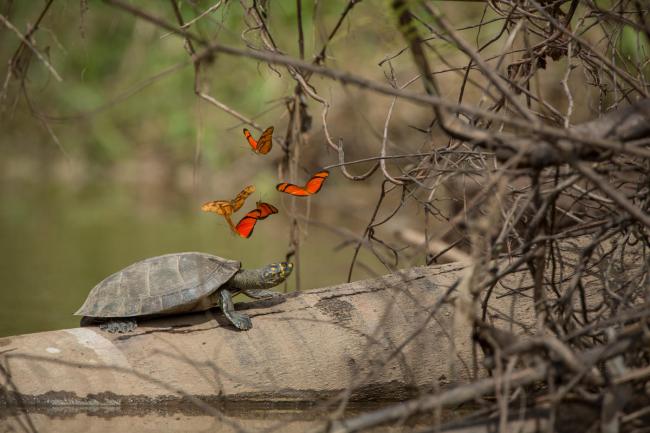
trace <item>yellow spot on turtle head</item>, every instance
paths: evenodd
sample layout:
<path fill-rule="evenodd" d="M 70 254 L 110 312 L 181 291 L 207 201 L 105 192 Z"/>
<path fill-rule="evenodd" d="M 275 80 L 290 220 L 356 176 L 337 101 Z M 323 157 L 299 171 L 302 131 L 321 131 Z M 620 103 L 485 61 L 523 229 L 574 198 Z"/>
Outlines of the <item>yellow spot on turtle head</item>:
<path fill-rule="evenodd" d="M 283 263 L 279 266 L 281 266 L 281 274 L 283 277 L 290 274 L 292 271 L 293 267 L 293 263 Z"/>

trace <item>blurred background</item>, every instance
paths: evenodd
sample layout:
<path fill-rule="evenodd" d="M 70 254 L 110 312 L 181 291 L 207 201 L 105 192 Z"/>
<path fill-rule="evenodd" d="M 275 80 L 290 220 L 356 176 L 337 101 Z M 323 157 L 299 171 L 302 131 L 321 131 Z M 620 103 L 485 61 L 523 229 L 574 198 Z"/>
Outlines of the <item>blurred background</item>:
<path fill-rule="evenodd" d="M 0 135 L 0 238 L 3 246 L 0 259 L 0 336 L 77 326 L 78 318 L 72 316 L 93 286 L 108 275 L 142 258 L 173 252 L 202 251 L 242 261 L 244 267 L 255 267 L 283 259 L 288 252 L 290 227 L 287 212 L 291 201 L 275 191 L 282 151 L 278 143 L 267 156 L 253 154 L 242 133 L 242 122 L 197 98 L 193 91 L 194 72 L 181 39 L 101 2 L 73 1 L 55 1 L 33 36 L 63 79 L 58 83 L 41 63 L 33 59 L 23 89 L 17 80 L 9 81 L 2 103 Z M 286 99 L 295 83 L 283 68 L 274 70 L 251 59 L 219 56 L 204 70 L 203 81 L 212 96 L 265 127 L 275 125 L 275 135 L 282 138 L 287 124 Z M 387 15 L 370 4 L 359 4 L 354 13 L 355 26 L 343 30 L 331 46 L 336 55 L 330 64 L 382 79 L 382 70 L 374 66 L 384 55 L 402 47 Z M 317 225 L 301 224 L 301 289 L 346 282 L 353 249 L 332 231 Z M 310 217 L 361 236 L 377 196 L 368 185 L 358 186 L 337 178 L 335 170 L 319 195 L 307 199 Z M 361 92 L 326 83 L 335 106 L 331 118 L 337 132 L 355 145 L 347 158 L 361 157 L 379 144 L 363 119 L 373 119 L 373 101 Z M 249 183 L 258 189 L 234 219 L 235 223 L 260 199 L 275 204 L 281 213 L 258 223 L 250 240 L 232 234 L 222 217 L 201 212 L 200 205 L 207 200 L 230 199 Z M 197 24 L 198 31 L 223 43 L 242 46 L 243 11 L 239 3 L 229 2 Z M 307 180 L 309 171 L 337 162 L 337 156 L 325 149 L 319 126 L 320 108 L 314 106 L 314 122 L 301 157 L 302 175 L 298 182 Z M 327 31 L 339 17 L 344 2 L 320 2 L 318 26 L 313 21 L 314 8 L 304 10 L 307 59 L 318 51 L 319 31 Z M 290 54 L 296 54 L 295 5 L 276 1 L 268 12 L 280 45 Z M 2 13 L 24 34 L 40 13 L 46 2 L 2 2 Z M 6 77 L 8 61 L 21 43 L 13 32 L 0 26 L 1 77 Z M 353 280 L 387 272 L 363 250 L 360 261 L 367 266 L 356 268 Z M 173 23 L 173 14 L 168 2 L 147 1 L 134 4 Z M 181 1 L 182 11 L 191 19 L 195 10 Z M 383 97 L 376 114 L 384 112 L 390 100 Z M 205 9 L 215 2 L 195 2 L 198 9 Z M 293 278 L 283 290 L 293 290 L 297 284 Z"/>
<path fill-rule="evenodd" d="M 322 191 L 311 198 L 293 200 L 274 191 L 276 183 L 287 180 L 303 183 L 315 171 L 338 162 L 338 155 L 325 145 L 320 105 L 306 101 L 313 122 L 296 157 L 299 169 L 295 179 L 280 178 L 278 169 L 284 155 L 280 144 L 288 124 L 287 104 L 296 84 L 286 70 L 245 58 L 217 55 L 209 66 L 203 66 L 200 87 L 220 102 L 265 127 L 275 125 L 276 144 L 267 156 L 253 154 L 242 134 L 243 122 L 194 95 L 194 71 L 182 39 L 100 1 L 61 0 L 53 3 L 32 38 L 62 78 L 60 82 L 34 57 L 23 81 L 8 77 L 9 62 L 22 42 L 14 30 L 0 24 L 0 202 L 0 336 L 77 326 L 79 320 L 72 315 L 84 300 L 89 290 L 106 276 L 138 260 L 170 252 L 201 251 L 239 260 L 248 268 L 282 260 L 290 251 L 291 214 L 299 218 L 300 248 L 296 257 L 300 265 L 300 290 L 346 282 L 355 248 L 374 212 L 383 178 L 375 175 L 363 182 L 348 181 L 334 167 Z M 356 4 L 329 47 L 326 65 L 384 83 L 391 72 L 402 85 L 417 73 L 406 55 L 379 64 L 405 47 L 389 9 L 370 1 Z M 327 122 L 334 139 L 344 139 L 347 161 L 377 156 L 391 99 L 315 76 L 310 82 L 331 105 Z M 232 198 L 249 183 L 258 189 L 235 218 L 235 222 L 260 199 L 278 206 L 280 213 L 258 223 L 250 240 L 233 235 L 221 216 L 200 212 L 202 202 Z M 399 101 L 390 122 L 388 154 L 430 151 L 432 140 L 428 131 L 432 110 Z M 239 2 L 228 1 L 193 25 L 194 32 L 222 44 L 240 47 L 258 44 L 259 36 L 250 32 L 244 22 L 245 10 Z M 306 61 L 314 58 L 348 1 L 304 2 L 303 18 Z M 275 43 L 288 55 L 299 57 L 295 2 L 263 2 Z M 445 217 L 427 220 L 419 206 L 408 204 L 374 232 L 389 240 L 405 228 L 436 230 L 444 227 Z M 0 13 L 22 34 L 36 21 L 47 1 L 0 1 Z M 485 12 L 483 4 L 448 2 L 440 5 L 457 25 L 476 23 Z M 355 280 L 388 273 L 389 268 L 363 247 L 350 279 Z M 562 107 L 561 69 L 548 68 L 539 75 L 548 97 Z M 150 0 L 129 3 L 171 23 L 176 22 L 169 2 Z M 390 269 L 425 264 L 424 254 L 408 253 L 414 246 L 402 241 L 399 260 L 390 259 Z M 481 32 L 471 28 L 463 35 L 476 42 L 492 39 L 501 30 L 488 11 Z M 575 122 L 590 117 L 597 98 L 586 91 L 576 96 Z M 211 1 L 180 1 L 181 12 L 187 22 L 218 2 Z M 450 65 L 465 65 L 467 60 L 444 41 L 431 41 Z M 456 101 L 462 70 L 443 76 L 444 94 Z M 443 188 L 434 196 L 439 209 L 450 210 L 463 199 Z M 401 200 L 399 193 L 388 193 L 376 219 L 381 222 Z M 353 174 L 365 173 L 371 162 L 348 167 Z M 298 284 L 293 277 L 282 290 L 294 290 Z"/>

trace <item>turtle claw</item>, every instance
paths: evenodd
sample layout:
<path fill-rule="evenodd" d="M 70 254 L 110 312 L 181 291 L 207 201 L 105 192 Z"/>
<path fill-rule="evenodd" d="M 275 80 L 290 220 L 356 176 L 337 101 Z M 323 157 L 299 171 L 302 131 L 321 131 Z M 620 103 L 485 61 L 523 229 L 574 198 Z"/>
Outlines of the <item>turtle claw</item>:
<path fill-rule="evenodd" d="M 132 331 L 137 328 L 137 322 L 134 320 L 112 320 L 110 321 L 104 322 L 99 325 L 99 328 L 104 331 L 111 333 L 127 333 Z"/>
<path fill-rule="evenodd" d="M 234 326 L 240 330 L 245 331 L 251 329 L 253 325 L 251 320 L 249 316 L 243 314 L 237 313 L 231 313 L 227 316 Z"/>

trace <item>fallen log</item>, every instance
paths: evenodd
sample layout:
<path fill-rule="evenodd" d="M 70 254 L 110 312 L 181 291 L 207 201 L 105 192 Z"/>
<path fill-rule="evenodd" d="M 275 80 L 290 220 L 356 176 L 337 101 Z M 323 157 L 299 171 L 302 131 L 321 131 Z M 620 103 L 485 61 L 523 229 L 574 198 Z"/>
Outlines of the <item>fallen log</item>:
<path fill-rule="evenodd" d="M 243 401 L 311 401 L 327 399 L 351 389 L 350 400 L 401 400 L 414 394 L 468 379 L 472 373 L 471 329 L 454 329 L 450 288 L 463 268 L 458 263 L 433 267 L 415 268 L 380 278 L 290 294 L 280 302 L 261 301 L 239 304 L 253 319 L 254 328 L 246 332 L 236 331 L 217 310 L 144 322 L 131 334 L 109 334 L 95 327 L 87 327 L 0 338 L 0 406 L 81 405 L 142 405 L 200 401 L 206 402 Z"/>

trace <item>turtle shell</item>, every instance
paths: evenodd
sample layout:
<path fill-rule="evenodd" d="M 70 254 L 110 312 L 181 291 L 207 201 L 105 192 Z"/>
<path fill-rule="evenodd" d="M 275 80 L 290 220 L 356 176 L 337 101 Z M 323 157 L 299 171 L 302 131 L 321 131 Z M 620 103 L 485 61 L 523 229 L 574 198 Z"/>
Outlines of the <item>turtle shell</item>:
<path fill-rule="evenodd" d="M 208 254 L 195 252 L 186 252 L 163 255 L 146 259 L 133 264 L 107 277 L 93 288 L 84 303 L 75 315 L 95 317 L 129 317 L 158 314 L 168 312 L 190 311 L 198 302 L 215 291 L 234 276 L 241 266 L 240 262 L 226 259 Z"/>

